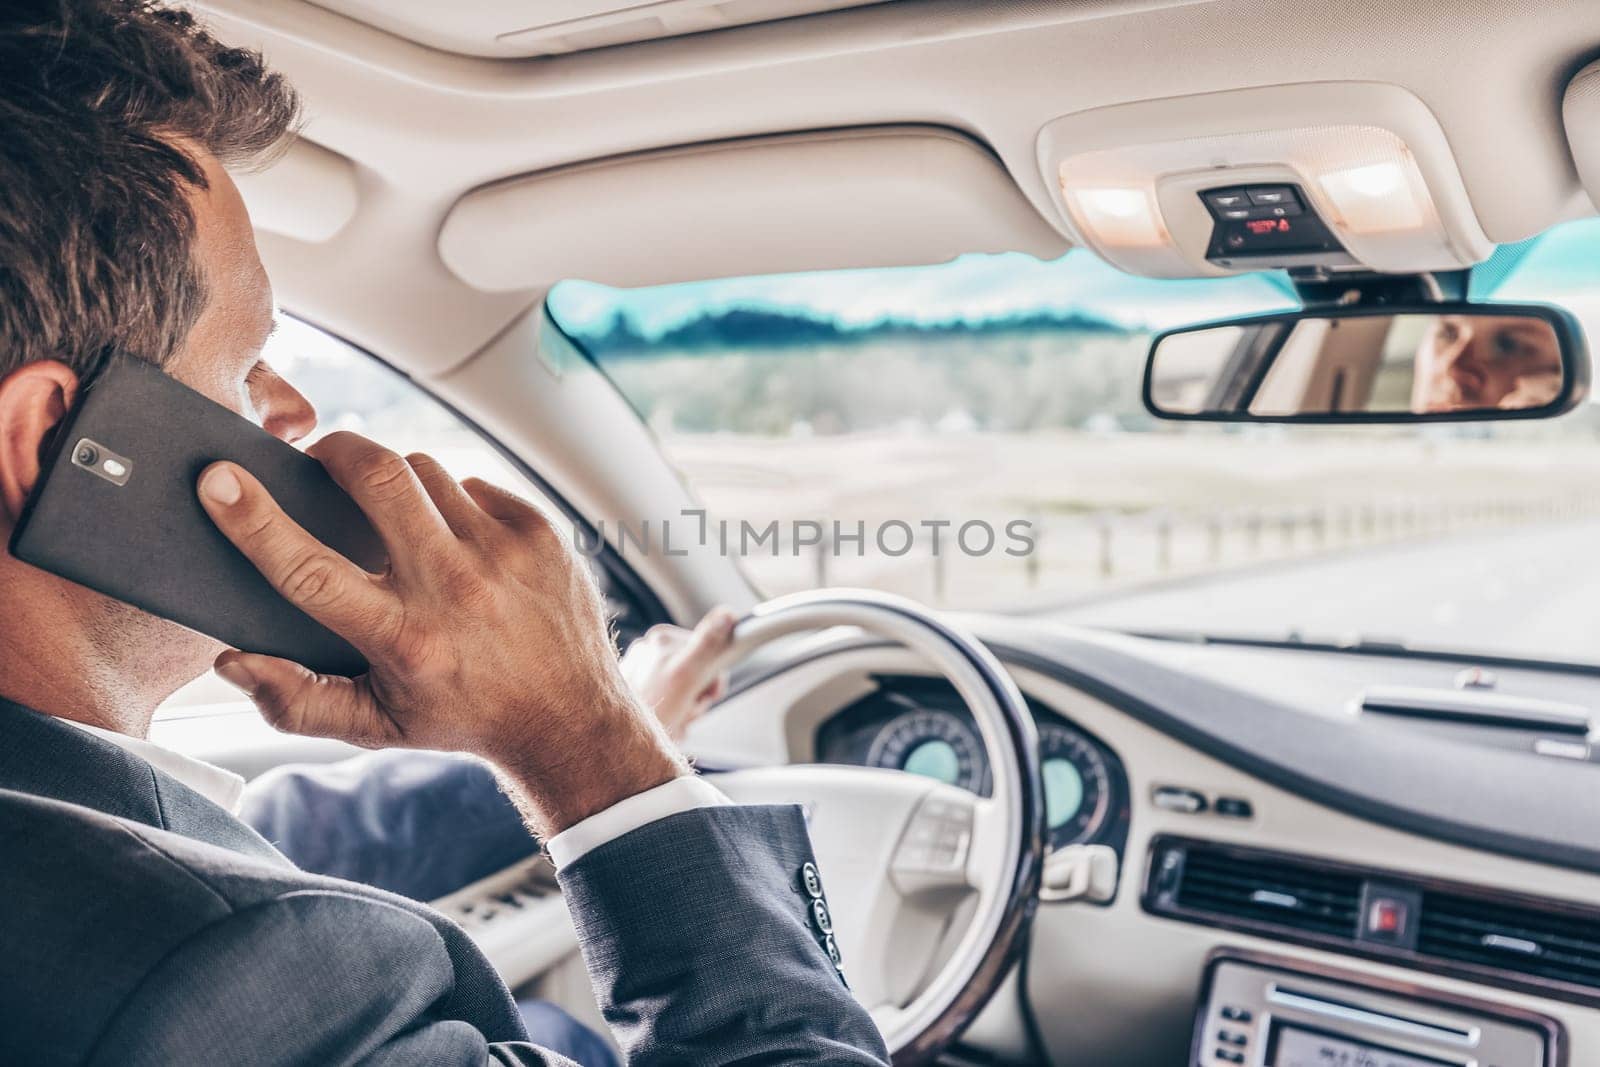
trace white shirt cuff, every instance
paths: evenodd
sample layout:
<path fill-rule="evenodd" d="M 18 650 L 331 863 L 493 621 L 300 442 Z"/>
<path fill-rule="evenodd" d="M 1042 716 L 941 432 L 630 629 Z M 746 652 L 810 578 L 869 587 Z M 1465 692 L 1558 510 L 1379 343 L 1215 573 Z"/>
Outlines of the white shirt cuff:
<path fill-rule="evenodd" d="M 544 843 L 545 850 L 557 868 L 565 867 L 595 848 L 655 821 L 684 811 L 732 804 L 728 798 L 698 775 L 686 775 L 622 800 L 609 807 L 586 818 L 554 836 Z"/>

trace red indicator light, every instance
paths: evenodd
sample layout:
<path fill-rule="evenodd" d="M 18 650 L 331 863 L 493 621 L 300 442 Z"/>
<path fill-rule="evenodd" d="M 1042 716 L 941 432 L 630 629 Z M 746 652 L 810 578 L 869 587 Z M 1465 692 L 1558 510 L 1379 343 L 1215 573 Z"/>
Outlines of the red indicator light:
<path fill-rule="evenodd" d="M 1407 909 L 1401 902 L 1380 898 L 1372 903 L 1368 918 L 1368 929 L 1369 933 L 1393 935 L 1399 933 L 1405 924 Z"/>

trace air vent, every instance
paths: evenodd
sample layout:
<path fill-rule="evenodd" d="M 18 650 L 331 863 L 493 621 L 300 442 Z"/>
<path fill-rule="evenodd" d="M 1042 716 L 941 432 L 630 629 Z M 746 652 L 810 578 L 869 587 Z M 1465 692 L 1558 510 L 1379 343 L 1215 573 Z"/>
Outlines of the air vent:
<path fill-rule="evenodd" d="M 1355 938 L 1361 897 L 1361 878 L 1330 872 L 1308 864 L 1216 847 L 1190 846 L 1182 849 L 1182 862 L 1169 898 L 1179 911 L 1223 916 L 1267 927 L 1347 939 Z"/>
<path fill-rule="evenodd" d="M 1153 842 L 1143 904 L 1151 914 L 1352 955 L 1600 1008 L 1600 908 L 1497 892 L 1492 889 L 1161 834 Z"/>
<path fill-rule="evenodd" d="M 1533 906 L 1438 892 L 1424 893 L 1417 948 L 1420 954 L 1587 987 L 1600 986 L 1600 917 L 1571 913 L 1549 906 Z"/>

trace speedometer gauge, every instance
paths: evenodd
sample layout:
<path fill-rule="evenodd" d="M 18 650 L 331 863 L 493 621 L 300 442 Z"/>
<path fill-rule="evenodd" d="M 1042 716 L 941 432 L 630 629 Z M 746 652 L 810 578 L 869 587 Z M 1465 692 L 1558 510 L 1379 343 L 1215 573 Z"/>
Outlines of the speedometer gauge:
<path fill-rule="evenodd" d="M 927 777 L 977 793 L 981 790 L 983 774 L 982 746 L 974 730 L 958 718 L 948 713 L 926 710 L 916 710 L 899 715 L 885 724 L 874 738 L 867 755 L 867 762 L 870 766 L 904 771 Z"/>
<path fill-rule="evenodd" d="M 1077 731 L 1054 722 L 1039 722 L 1041 766 L 1045 790 L 1046 812 L 1051 848 L 1059 848 L 1092 840 L 1104 826 L 1109 807 L 1111 790 L 1106 762 L 1096 745 Z"/>

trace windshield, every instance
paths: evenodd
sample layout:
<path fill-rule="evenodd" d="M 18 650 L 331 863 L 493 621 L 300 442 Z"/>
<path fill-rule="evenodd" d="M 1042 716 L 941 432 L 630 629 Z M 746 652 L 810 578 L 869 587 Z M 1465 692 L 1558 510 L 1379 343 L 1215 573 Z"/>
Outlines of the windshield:
<path fill-rule="evenodd" d="M 1600 409 L 1591 403 L 1558 420 L 1416 427 L 1245 427 L 1156 421 L 1143 411 L 1138 392 L 1151 331 L 1217 317 L 1297 306 L 1282 274 L 1162 282 L 1122 275 L 1080 250 L 1052 263 L 1015 255 L 969 256 L 937 267 L 761 277 L 629 290 L 566 281 L 550 293 L 550 315 L 629 399 L 714 521 L 711 534 L 766 595 L 826 584 L 880 588 L 946 607 L 1038 613 L 1119 629 L 1339 643 L 1361 640 L 1520 658 L 1600 662 L 1600 567 L 1590 557 L 1600 531 Z M 1472 275 L 1472 296 L 1558 303 L 1600 325 L 1600 220 L 1583 220 L 1502 250 Z"/>

